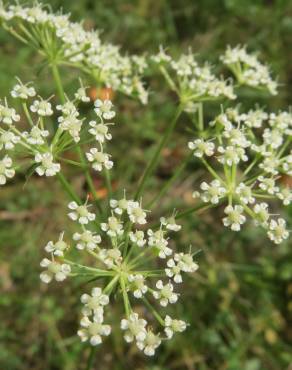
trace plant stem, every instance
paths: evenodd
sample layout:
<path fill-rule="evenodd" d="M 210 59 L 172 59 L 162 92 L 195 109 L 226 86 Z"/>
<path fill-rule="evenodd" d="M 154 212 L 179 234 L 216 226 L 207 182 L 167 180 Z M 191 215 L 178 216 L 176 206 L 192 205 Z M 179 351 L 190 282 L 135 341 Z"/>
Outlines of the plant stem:
<path fill-rule="evenodd" d="M 96 352 L 97 348 L 96 346 L 92 346 L 90 352 L 87 363 L 85 370 L 90 370 L 92 367 L 94 359 L 94 356 Z"/>
<path fill-rule="evenodd" d="M 130 304 L 128 296 L 126 289 L 125 281 L 123 276 L 121 276 L 120 279 L 120 283 L 122 291 L 123 298 L 125 310 L 127 318 L 130 316 L 130 310 L 131 312 L 130 305 Z"/>
<path fill-rule="evenodd" d="M 110 173 L 108 169 L 105 169 L 104 172 L 105 176 L 105 180 L 108 193 L 109 198 L 111 199 L 112 197 L 112 187 Z"/>
<path fill-rule="evenodd" d="M 57 63 L 52 63 L 51 66 L 53 77 L 55 82 L 59 97 L 62 103 L 64 104 L 66 100 L 64 91 L 60 76 L 58 68 L 56 64 Z"/>
<path fill-rule="evenodd" d="M 157 311 L 155 309 L 144 296 L 143 298 L 142 298 L 147 307 L 148 307 L 154 316 L 160 324 L 164 327 L 165 325 L 164 321 Z"/>
<path fill-rule="evenodd" d="M 82 203 L 81 200 L 72 188 L 71 186 L 64 176 L 60 171 L 59 173 L 58 171 L 57 176 L 59 180 L 66 192 L 70 197 L 72 199 L 77 203 L 80 205 Z"/>
<path fill-rule="evenodd" d="M 181 164 L 176 170 L 173 174 L 165 183 L 162 187 L 159 193 L 146 205 L 146 209 L 150 209 L 154 203 L 155 203 L 167 192 L 170 187 L 175 181 L 179 176 L 184 169 L 187 164 L 187 163 L 192 155 L 192 152 L 190 155 L 185 158 L 185 159 Z"/>
<path fill-rule="evenodd" d="M 51 65 L 53 75 L 58 92 L 59 97 L 62 103 L 65 103 L 66 100 L 64 91 L 62 83 L 57 65 L 53 62 Z M 98 197 L 89 171 L 86 167 L 85 169 L 85 173 L 86 181 L 91 192 L 93 196 L 99 210 L 100 212 L 101 210 L 101 206 L 100 206 Z M 81 163 L 85 166 L 87 166 L 84 156 L 81 150 L 80 146 L 76 146 L 76 150 L 79 156 L 80 160 Z"/>
<path fill-rule="evenodd" d="M 135 196 L 135 200 L 137 200 L 141 195 L 143 191 L 147 181 L 149 177 L 154 171 L 158 163 L 160 155 L 162 150 L 168 142 L 171 135 L 174 130 L 179 117 L 183 109 L 182 105 L 179 105 L 177 109 L 173 119 L 165 131 L 165 133 L 160 142 L 153 156 L 139 182 L 138 188 Z"/>
<path fill-rule="evenodd" d="M 201 102 L 199 103 L 198 104 L 198 126 L 200 131 L 203 131 L 204 130 L 204 126 L 203 109 L 203 103 Z"/>
<path fill-rule="evenodd" d="M 184 217 L 197 211 L 202 210 L 206 210 L 213 207 L 213 205 L 204 203 L 202 203 L 194 207 L 188 209 L 176 215 L 176 219 L 179 219 Z"/>

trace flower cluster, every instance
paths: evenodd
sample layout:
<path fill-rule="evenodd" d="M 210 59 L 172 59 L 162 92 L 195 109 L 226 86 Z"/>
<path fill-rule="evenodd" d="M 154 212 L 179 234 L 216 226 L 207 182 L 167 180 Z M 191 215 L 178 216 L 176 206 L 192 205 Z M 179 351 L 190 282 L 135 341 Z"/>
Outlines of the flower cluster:
<path fill-rule="evenodd" d="M 260 110 L 251 111 L 241 114 L 237 108 L 229 108 L 214 119 L 210 124 L 210 139 L 196 139 L 188 144 L 195 157 L 200 159 L 214 179 L 209 183 L 205 181 L 200 184 L 200 191 L 194 191 L 194 197 L 198 197 L 204 202 L 216 205 L 225 200 L 229 203 L 224 210 L 225 216 L 223 220 L 224 225 L 237 232 L 246 221 L 246 215 L 250 216 L 256 223 L 266 229 L 269 238 L 277 244 L 288 238 L 289 234 L 284 218 L 272 219 L 266 201 L 278 198 L 286 205 L 291 204 L 292 194 L 289 188 L 281 185 L 281 177 L 286 175 L 291 176 L 291 167 L 292 153 L 289 147 L 291 142 L 292 114 L 287 112 L 273 113 L 269 114 Z M 213 159 L 222 166 L 218 170 L 210 163 Z M 216 139 L 218 145 L 214 144 Z"/>
<path fill-rule="evenodd" d="M 11 97 L 20 101 L 23 109 L 23 114 L 19 114 L 8 103 L 7 99 L 0 103 L 0 150 L 16 153 L 15 147 L 21 148 L 20 154 L 26 153 L 29 166 L 33 165 L 35 172 L 40 176 L 54 176 L 60 172 L 61 168 L 60 161 L 68 161 L 60 155 L 76 144 L 85 141 L 93 142 L 97 144 L 89 148 L 86 154 L 89 164 L 85 164 L 69 161 L 69 163 L 88 166 L 90 163 L 95 171 L 112 168 L 113 163 L 110 159 L 110 155 L 104 152 L 106 141 L 110 140 L 109 126 L 114 124 L 110 122 L 104 120 L 112 119 L 115 115 L 112 102 L 108 100 L 95 100 L 93 112 L 95 119 L 90 121 L 88 125 L 83 124 L 85 119 L 80 117 L 78 106 L 79 101 L 88 102 L 85 89 L 82 85 L 78 90 L 73 100 L 68 100 L 63 104 L 58 104 L 54 107 L 50 100 L 37 96 L 33 84 L 23 84 L 19 79 L 11 92 Z M 0 163 L 0 185 L 5 184 L 7 179 L 15 176 L 15 166 L 11 157 L 6 153 Z M 51 133 L 52 122 L 48 122 L 54 119 L 54 114 L 60 115 L 57 119 L 58 125 L 54 133 Z M 27 128 L 22 127 L 25 120 Z M 22 124 L 17 125 L 22 118 Z"/>
<path fill-rule="evenodd" d="M 146 62 L 144 57 L 136 56 L 122 56 L 119 50 L 119 47 L 111 44 L 102 42 L 97 31 L 85 31 L 81 23 L 70 22 L 69 15 L 60 13 L 55 14 L 50 12 L 40 3 L 36 3 L 32 6 L 23 6 L 18 4 L 5 7 L 0 2 L 0 20 L 5 22 L 4 26 L 9 31 L 12 25 L 14 26 L 13 35 L 17 35 L 19 39 L 25 40 L 34 47 L 37 45 L 41 50 L 43 55 L 52 55 L 51 50 L 58 50 L 56 57 L 58 62 L 66 61 L 89 74 L 99 82 L 116 90 L 120 90 L 125 94 L 137 96 L 143 103 L 147 103 L 148 95 L 141 80 L 141 76 L 147 66 Z M 51 35 L 44 39 L 44 35 Z"/>
<path fill-rule="evenodd" d="M 225 98 L 232 100 L 236 98 L 231 82 L 217 77 L 213 74 L 210 65 L 206 64 L 202 66 L 199 65 L 191 51 L 187 54 L 182 54 L 176 61 L 161 48 L 158 54 L 152 56 L 152 61 L 157 64 L 172 89 L 177 92 L 183 102 L 188 103 L 186 109 L 191 109 L 192 103 L 193 102 L 208 100 L 215 100 Z"/>
<path fill-rule="evenodd" d="M 81 299 L 83 306 L 82 310 L 81 327 L 78 333 L 82 341 L 88 341 L 94 346 L 102 343 L 102 337 L 110 335 L 111 326 L 103 320 L 110 320 L 109 307 L 111 300 L 111 293 L 116 292 L 123 302 L 125 310 L 125 317 L 121 319 L 121 327 L 126 342 L 136 342 L 137 347 L 147 355 L 152 356 L 157 348 L 163 340 L 172 338 L 174 333 L 185 331 L 187 324 L 182 320 L 173 319 L 168 315 L 162 316 L 154 306 L 156 301 L 163 308 L 176 303 L 180 295 L 173 285 L 182 283 L 184 273 L 194 273 L 198 268 L 198 264 L 194 262 L 192 253 L 175 252 L 167 235 L 171 232 L 180 230 L 180 225 L 176 224 L 174 216 L 167 218 L 162 218 L 158 230 L 146 229 L 147 215 L 140 202 L 127 199 L 125 195 L 122 199 L 111 199 L 110 204 L 111 215 L 103 222 L 97 220 L 98 216 L 90 211 L 90 204 L 69 203 L 69 218 L 79 225 L 80 230 L 73 234 L 71 242 L 66 243 L 63 239 L 64 233 L 61 233 L 57 242 L 50 241 L 44 249 L 51 254 L 51 260 L 46 258 L 42 260 L 41 265 L 46 270 L 40 274 L 42 282 L 49 283 L 53 278 L 59 282 L 70 276 L 88 275 L 101 281 L 100 286 L 93 287 L 90 294 L 82 294 Z M 148 324 L 145 318 L 141 318 L 135 310 L 135 300 L 146 304 L 165 333 L 156 334 Z M 85 266 L 70 260 L 68 256 L 74 244 L 78 251 L 87 252 L 94 260 L 94 264 L 90 266 Z M 165 260 L 165 268 L 160 267 Z"/>
<path fill-rule="evenodd" d="M 253 87 L 259 88 L 266 89 L 273 95 L 277 95 L 277 82 L 273 80 L 270 74 L 269 68 L 258 60 L 257 56 L 247 53 L 246 47 L 238 46 L 234 48 L 228 47 L 225 52 L 220 58 L 225 65 L 232 71 L 240 84 L 244 84 Z"/>

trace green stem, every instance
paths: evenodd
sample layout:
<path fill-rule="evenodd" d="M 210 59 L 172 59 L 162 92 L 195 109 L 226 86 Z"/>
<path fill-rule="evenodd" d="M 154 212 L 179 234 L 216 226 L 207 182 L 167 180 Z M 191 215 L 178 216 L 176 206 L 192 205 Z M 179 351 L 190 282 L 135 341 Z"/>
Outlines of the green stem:
<path fill-rule="evenodd" d="M 85 370 L 89 370 L 92 369 L 93 362 L 94 360 L 94 356 L 98 347 L 96 346 L 92 346 L 90 352 L 87 363 Z"/>
<path fill-rule="evenodd" d="M 146 209 L 150 209 L 168 190 L 175 181 L 180 175 L 182 171 L 183 171 L 189 160 L 192 155 L 192 152 L 190 155 L 185 158 L 185 159 L 181 164 L 176 170 L 174 173 L 165 183 L 158 194 L 146 205 Z"/>
<path fill-rule="evenodd" d="M 131 309 L 129 300 L 128 295 L 126 289 L 125 281 L 123 276 L 121 276 L 120 279 L 120 283 L 122 291 L 123 298 L 125 310 L 127 318 L 130 316 Z"/>
<path fill-rule="evenodd" d="M 161 72 L 168 84 L 171 89 L 177 93 L 178 96 L 179 94 L 179 90 L 172 79 L 169 74 L 165 68 L 166 67 L 160 66 L 159 68 Z"/>
<path fill-rule="evenodd" d="M 81 200 L 75 192 L 69 183 L 61 172 L 59 172 L 58 171 L 57 176 L 59 180 L 66 192 L 70 197 L 72 199 L 78 204 L 80 205 L 82 203 Z"/>
<path fill-rule="evenodd" d="M 59 71 L 56 64 L 52 62 L 51 69 L 52 67 L 52 72 L 58 92 L 59 97 L 62 103 L 65 103 L 66 100 L 64 91 L 60 76 Z M 100 211 L 101 211 L 101 207 L 99 203 L 99 201 L 90 173 L 88 169 L 85 169 L 85 173 L 86 181 L 99 210 Z M 80 159 L 80 162 L 85 166 L 87 166 L 87 164 L 80 146 L 77 146 L 76 149 Z"/>
<path fill-rule="evenodd" d="M 204 126 L 203 109 L 203 103 L 201 102 L 199 103 L 198 104 L 198 122 L 199 130 L 202 131 L 204 130 Z"/>
<path fill-rule="evenodd" d="M 154 171 L 158 163 L 160 155 L 162 150 L 168 142 L 172 133 L 174 130 L 179 117 L 183 109 L 183 108 L 180 104 L 177 109 L 173 119 L 165 131 L 165 133 L 160 142 L 153 156 L 139 182 L 138 188 L 135 196 L 135 200 L 137 200 L 141 195 L 143 191 L 147 181 L 149 177 Z"/>
<path fill-rule="evenodd" d="M 107 189 L 109 198 L 110 200 L 112 197 L 112 189 L 111 178 L 110 173 L 108 169 L 104 169 L 105 179 Z"/>
<path fill-rule="evenodd" d="M 64 104 L 66 100 L 64 91 L 60 76 L 58 68 L 56 64 L 54 63 L 52 63 L 51 66 L 53 77 L 55 81 L 55 82 L 59 97 L 62 103 Z"/>
<path fill-rule="evenodd" d="M 212 204 L 200 203 L 202 204 L 200 204 L 196 206 L 186 210 L 176 215 L 176 219 L 179 219 L 189 215 L 200 210 L 206 210 L 215 206 Z"/>
<path fill-rule="evenodd" d="M 160 324 L 164 327 L 165 325 L 164 321 L 157 311 L 155 309 L 144 296 L 142 299 L 147 307 L 148 307 L 154 316 Z"/>
<path fill-rule="evenodd" d="M 22 105 L 25 115 L 31 127 L 35 126 L 34 125 L 34 124 L 29 111 L 27 107 L 27 105 L 24 101 L 22 104 Z"/>
<path fill-rule="evenodd" d="M 225 185 L 225 182 L 215 171 L 208 163 L 204 158 L 200 158 L 200 159 L 205 166 L 211 174 L 223 184 Z"/>

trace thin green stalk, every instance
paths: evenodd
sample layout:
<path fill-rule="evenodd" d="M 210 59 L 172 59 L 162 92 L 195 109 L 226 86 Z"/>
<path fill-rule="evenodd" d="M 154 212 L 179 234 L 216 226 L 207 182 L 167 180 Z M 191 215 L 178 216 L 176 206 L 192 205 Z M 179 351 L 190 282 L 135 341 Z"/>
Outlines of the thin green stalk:
<path fill-rule="evenodd" d="M 84 164 L 68 159 L 66 158 L 58 157 L 56 158 L 66 163 L 74 165 L 78 167 L 84 168 Z"/>
<path fill-rule="evenodd" d="M 171 186 L 176 180 L 180 175 L 184 169 L 187 164 L 189 160 L 192 155 L 192 152 L 190 155 L 185 158 L 185 159 L 176 170 L 170 178 L 166 181 L 158 194 L 146 205 L 146 209 L 150 209 L 153 205 L 154 204 L 168 191 Z"/>
<path fill-rule="evenodd" d="M 200 210 L 206 210 L 213 207 L 215 205 L 210 204 L 202 203 L 194 207 L 188 209 L 176 215 L 176 219 L 179 219 L 189 215 Z"/>
<path fill-rule="evenodd" d="M 203 109 L 203 103 L 201 102 L 199 103 L 198 104 L 198 126 L 200 131 L 203 131 L 204 130 L 204 126 Z"/>
<path fill-rule="evenodd" d="M 66 100 L 64 91 L 60 76 L 58 68 L 56 64 L 54 63 L 52 63 L 51 66 L 52 72 L 56 86 L 58 93 L 60 99 L 63 104 L 64 104 Z"/>
<path fill-rule="evenodd" d="M 62 83 L 57 65 L 54 63 L 51 64 L 52 72 L 55 81 L 59 96 L 60 99 L 63 104 L 66 100 L 64 91 Z M 85 169 L 85 175 L 88 186 L 96 203 L 99 210 L 100 211 L 101 211 L 101 207 L 99 203 L 99 199 L 97 195 L 96 190 L 91 177 L 88 169 Z M 78 147 L 77 145 L 76 150 L 79 156 L 81 163 L 86 166 L 87 165 L 83 154 L 79 145 Z"/>
<path fill-rule="evenodd" d="M 155 309 L 144 296 L 142 299 L 147 307 L 149 308 L 153 315 L 162 326 L 164 327 L 165 325 L 164 321 L 157 311 Z"/>
<path fill-rule="evenodd" d="M 109 198 L 110 200 L 112 197 L 112 189 L 111 178 L 110 173 L 108 169 L 104 169 L 105 179 L 107 189 Z"/>
<path fill-rule="evenodd" d="M 128 295 L 126 289 L 125 281 L 123 276 L 121 276 L 120 279 L 120 283 L 122 291 L 123 298 L 125 311 L 127 318 L 130 316 L 131 309 L 129 300 Z"/>
<path fill-rule="evenodd" d="M 35 126 L 34 125 L 34 124 L 29 111 L 27 107 L 27 105 L 24 101 L 22 104 L 22 105 L 25 115 L 31 127 Z"/>
<path fill-rule="evenodd" d="M 169 74 L 165 68 L 166 67 L 160 66 L 159 68 L 161 72 L 168 84 L 171 89 L 177 93 L 178 96 L 179 94 L 179 90 L 172 79 Z"/>
<path fill-rule="evenodd" d="M 97 350 L 98 346 L 92 346 L 90 350 L 90 353 L 88 358 L 87 363 L 85 370 L 89 370 L 92 369 L 93 362 L 94 360 L 94 356 Z"/>
<path fill-rule="evenodd" d="M 69 196 L 72 199 L 78 204 L 80 205 L 82 203 L 81 200 L 75 192 L 69 183 L 61 172 L 58 172 L 57 175 L 57 177 L 62 185 L 66 192 Z"/>
<path fill-rule="evenodd" d="M 200 159 L 205 166 L 212 175 L 222 183 L 225 184 L 225 182 L 216 172 L 208 163 L 204 158 L 200 158 Z"/>
<path fill-rule="evenodd" d="M 174 130 L 179 117 L 183 109 L 183 108 L 180 104 L 177 109 L 173 119 L 165 131 L 165 133 L 160 142 L 155 152 L 139 182 L 138 188 L 135 195 L 135 199 L 137 200 L 141 195 L 145 187 L 147 181 L 150 176 L 154 171 L 157 166 L 160 156 L 162 149 L 165 147 L 169 140 L 171 135 Z"/>

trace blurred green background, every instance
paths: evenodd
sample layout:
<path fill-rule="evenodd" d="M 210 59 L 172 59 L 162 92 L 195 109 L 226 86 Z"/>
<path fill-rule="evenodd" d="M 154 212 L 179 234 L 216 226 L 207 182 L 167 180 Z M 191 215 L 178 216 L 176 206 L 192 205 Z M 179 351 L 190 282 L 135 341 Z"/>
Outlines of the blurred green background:
<path fill-rule="evenodd" d="M 136 369 L 143 370 L 292 370 L 292 254 L 289 242 L 276 246 L 269 242 L 262 231 L 249 225 L 238 235 L 228 231 L 221 226 L 221 209 L 183 221 L 184 231 L 178 241 L 178 249 L 185 250 L 190 244 L 203 252 L 199 255 L 200 271 L 186 281 L 183 291 L 182 304 L 173 313 L 191 323 L 187 332 L 162 345 L 155 358 L 146 360 L 136 349 L 125 344 L 118 329 L 97 351 L 93 369 L 110 370 Z M 44 244 L 62 230 L 69 228 L 65 215 L 67 199 L 57 184 L 35 177 L 24 184 L 24 179 L 21 175 L 0 191 L 0 323 L 0 370 L 63 370 L 84 369 L 89 352 L 88 346 L 81 344 L 75 334 L 78 326 L 79 298 L 82 291 L 88 287 L 80 287 L 80 281 L 46 287 L 39 282 L 39 263 L 42 257 Z M 278 96 L 261 103 L 269 110 L 287 109 L 291 101 L 292 73 L 292 2 L 288 0 L 192 0 L 169 1 L 165 0 L 100 0 L 64 1 L 51 0 L 49 4 L 55 11 L 61 7 L 77 21 L 84 19 L 85 28 L 95 27 L 102 30 L 101 39 L 120 45 L 123 53 L 155 53 L 161 44 L 177 55 L 191 47 L 200 60 L 207 60 L 215 64 L 226 45 L 247 44 L 250 50 L 259 52 L 262 59 L 268 61 L 282 85 Z M 114 137 L 110 152 L 116 157 L 126 149 L 130 157 L 117 163 L 115 180 L 119 188 L 135 189 L 137 170 L 150 155 L 160 128 L 170 120 L 175 108 L 174 100 L 161 91 L 162 82 L 150 81 L 150 106 L 142 107 L 138 102 L 122 97 L 117 97 L 118 125 L 113 131 Z M 1 96 L 8 95 L 17 75 L 24 81 L 39 79 L 42 91 L 50 95 L 54 91 L 47 72 L 38 70 L 39 58 L 0 28 L 0 76 Z M 164 179 L 168 178 L 185 153 L 187 126 L 182 124 L 164 158 L 149 190 L 154 193 Z M 191 163 L 166 197 L 160 201 L 158 216 L 172 207 L 181 207 L 181 198 L 187 204 L 191 204 L 191 194 L 196 182 Z M 72 174 L 71 181 L 78 190 L 84 187 L 82 174 Z M 76 82 L 76 74 L 67 71 L 64 77 L 69 90 Z M 246 95 L 246 107 L 252 105 L 256 96 Z M 128 164 L 131 155 L 133 163 Z M 116 316 L 113 310 L 113 323 Z"/>

